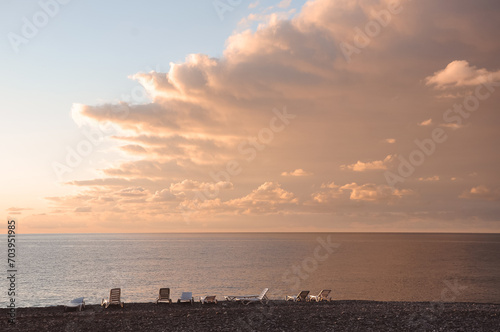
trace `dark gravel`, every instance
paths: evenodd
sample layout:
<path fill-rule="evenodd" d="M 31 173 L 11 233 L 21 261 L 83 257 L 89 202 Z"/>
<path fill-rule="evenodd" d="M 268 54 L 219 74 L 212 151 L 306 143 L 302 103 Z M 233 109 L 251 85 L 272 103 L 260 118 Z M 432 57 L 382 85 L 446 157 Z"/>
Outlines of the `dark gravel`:
<path fill-rule="evenodd" d="M 98 305 L 88 305 L 83 312 L 64 312 L 62 306 L 39 308 L 17 308 L 17 324 L 9 324 L 7 318 L 0 320 L 0 331 L 500 331 L 500 304 L 459 303 L 415 302 L 337 301 L 317 303 L 296 303 L 280 301 L 271 301 L 268 305 L 256 304 L 245 305 L 223 302 L 214 305 L 182 304 L 126 303 L 124 308 L 112 307 L 105 309 Z M 0 309 L 2 317 L 7 317 L 8 309 Z"/>

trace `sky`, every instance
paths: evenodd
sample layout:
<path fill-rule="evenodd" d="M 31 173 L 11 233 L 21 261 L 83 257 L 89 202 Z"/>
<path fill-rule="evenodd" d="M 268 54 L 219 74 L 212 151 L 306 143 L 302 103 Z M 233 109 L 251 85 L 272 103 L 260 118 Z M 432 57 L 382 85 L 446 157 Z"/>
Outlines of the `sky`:
<path fill-rule="evenodd" d="M 492 0 L 452 0 L 430 1 L 389 0 L 175 1 L 92 1 L 65 0 L 7 1 L 0 3 L 0 58 L 1 118 L 0 208 L 7 219 L 16 219 L 20 233 L 248 232 L 500 232 L 499 126 L 500 82 L 499 2 Z"/>

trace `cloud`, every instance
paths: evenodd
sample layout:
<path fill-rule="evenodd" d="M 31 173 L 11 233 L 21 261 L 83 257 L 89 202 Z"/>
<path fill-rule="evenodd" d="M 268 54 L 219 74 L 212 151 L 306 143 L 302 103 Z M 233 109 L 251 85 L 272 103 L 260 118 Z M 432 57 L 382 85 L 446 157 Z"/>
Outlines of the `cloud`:
<path fill-rule="evenodd" d="M 145 179 L 136 179 L 132 180 L 123 178 L 98 178 L 100 179 L 84 180 L 77 180 L 68 182 L 65 184 L 83 187 L 91 187 L 95 186 L 110 187 L 114 187 L 129 186 L 133 184 L 137 184 L 142 182 L 151 183 L 152 181 Z"/>
<path fill-rule="evenodd" d="M 288 8 L 290 6 L 291 2 L 291 0 L 282 0 L 277 6 L 277 7 L 282 8 Z"/>
<path fill-rule="evenodd" d="M 430 118 L 427 120 L 423 121 L 417 124 L 420 126 L 428 126 L 432 124 L 432 119 Z"/>
<path fill-rule="evenodd" d="M 264 222 L 274 226 L 281 215 L 293 215 L 298 224 L 330 230 L 340 225 L 346 229 L 360 220 L 370 224 L 374 213 L 408 226 L 409 220 L 422 220 L 445 210 L 450 220 L 473 214 L 472 202 L 457 199 L 456 188 L 443 181 L 439 191 L 425 192 L 427 186 L 414 180 L 429 181 L 436 177 L 418 178 L 424 174 L 467 174 L 474 170 L 482 171 L 474 181 L 500 187 L 496 174 L 499 162 L 496 143 L 500 138 L 496 126 L 500 116 L 494 111 L 499 99 L 497 91 L 481 103 L 481 112 L 472 113 L 460 126 L 463 130 L 452 132 L 449 126 L 459 126 L 454 120 L 441 127 L 451 138 L 407 178 L 406 189 L 392 188 L 384 184 L 383 172 L 371 172 L 397 169 L 400 154 L 407 158 L 416 148 L 415 140 L 423 141 L 423 128 L 414 124 L 428 125 L 452 105 L 449 98 L 436 100 L 433 87 L 453 97 L 466 97 L 469 89 L 485 78 L 497 78 L 499 46 L 497 32 L 500 28 L 499 5 L 488 0 L 441 2 L 424 0 L 403 3 L 401 14 L 391 16 L 391 21 L 347 62 L 339 45 L 353 40 L 371 22 L 377 22 L 377 14 L 388 7 L 389 1 L 340 1 L 318 0 L 307 2 L 295 16 L 291 10 L 265 11 L 246 18 L 249 27 L 235 31 L 227 40 L 221 57 L 193 53 L 163 72 L 136 73 L 130 77 L 143 86 L 152 101 L 142 104 L 123 102 L 73 106 L 73 119 L 79 124 L 107 126 L 114 129 L 106 137 L 113 141 L 121 159 L 110 156 L 106 167 L 88 170 L 95 178 L 76 177 L 67 183 L 75 193 L 47 199 L 56 215 L 81 222 L 85 214 L 74 214 L 75 209 L 88 206 L 100 224 L 136 230 L 146 224 L 154 230 L 190 230 L 192 225 L 204 225 L 208 229 L 224 218 L 229 218 L 218 229 L 233 230 L 239 223 L 249 225 Z M 482 213 L 483 220 L 494 219 L 496 206 L 490 204 Z M 277 117 L 274 109 L 285 110 L 295 118 Z M 367 206 L 369 217 L 360 218 L 359 205 Z M 428 196 L 410 200 L 402 198 L 416 192 Z M 468 192 L 464 198 L 479 197 L 477 192 Z M 229 165 L 238 165 L 240 172 L 231 172 Z M 304 179 L 299 187 L 295 177 L 308 175 Z M 283 221 L 280 230 L 286 229 L 292 221 Z M 191 225 L 185 222 L 185 213 L 191 214 Z M 310 217 L 321 213 L 325 214 L 322 220 Z"/>
<path fill-rule="evenodd" d="M 184 192 L 177 193 L 173 193 L 170 188 L 166 188 L 161 190 L 156 191 L 152 197 L 148 200 L 155 202 L 171 202 L 179 200 L 180 201 L 184 200 L 186 196 Z"/>
<path fill-rule="evenodd" d="M 307 176 L 314 175 L 312 174 L 314 173 L 305 171 L 302 169 L 295 169 L 294 171 L 288 172 L 282 172 L 281 175 L 284 176 L 289 176 L 296 177 Z"/>
<path fill-rule="evenodd" d="M 405 196 L 414 194 L 410 189 L 396 189 L 387 185 L 378 185 L 370 183 L 359 185 L 355 183 L 346 184 L 341 186 L 337 185 L 333 182 L 328 183 L 321 184 L 321 190 L 312 194 L 313 201 L 317 203 L 331 205 L 339 204 L 347 198 L 352 201 L 366 201 L 384 203 L 393 202 Z M 350 192 L 349 196 L 345 195 Z"/>
<path fill-rule="evenodd" d="M 23 208 L 15 207 L 11 207 L 6 210 L 9 214 L 18 215 L 24 213 L 22 212 L 33 210 L 32 208 Z"/>
<path fill-rule="evenodd" d="M 251 8 L 256 8 L 260 3 L 260 1 L 258 0 L 254 2 L 249 4 L 248 8 L 253 9 Z"/>
<path fill-rule="evenodd" d="M 329 183 L 323 183 L 321 186 L 321 190 L 318 192 L 314 193 L 311 195 L 314 202 L 322 204 L 327 204 L 332 202 L 338 199 L 343 193 L 340 186 L 336 185 L 333 181 Z"/>
<path fill-rule="evenodd" d="M 119 147 L 125 152 L 127 152 L 133 154 L 146 154 L 147 152 L 147 151 L 143 146 L 132 144 L 128 145 L 126 145 Z"/>
<path fill-rule="evenodd" d="M 202 214 L 206 213 L 231 214 L 241 214 L 245 215 L 256 214 L 274 214 L 283 212 L 298 205 L 299 201 L 294 194 L 283 189 L 279 183 L 273 182 L 266 182 L 244 197 L 223 201 L 219 199 L 195 201 L 186 201 L 181 204 L 184 210 L 191 213 Z"/>
<path fill-rule="evenodd" d="M 393 188 L 387 185 L 376 185 L 371 183 L 367 184 L 359 185 L 355 183 L 351 183 L 340 187 L 340 190 L 351 190 L 350 198 L 351 200 L 364 201 L 388 201 L 401 198 L 405 196 L 413 194 L 411 190 L 405 189 L 401 190 Z"/>
<path fill-rule="evenodd" d="M 428 178 L 421 177 L 418 179 L 419 181 L 430 182 L 439 181 L 440 179 L 440 177 L 436 175 L 437 176 L 427 177 Z"/>
<path fill-rule="evenodd" d="M 116 194 L 117 195 L 121 197 L 126 197 L 124 198 L 131 197 L 143 197 L 148 195 L 148 194 L 147 190 L 141 187 L 130 187 L 118 191 Z"/>
<path fill-rule="evenodd" d="M 92 211 L 92 208 L 90 207 L 77 207 L 79 208 L 75 208 L 74 212 L 79 213 L 88 213 Z"/>
<path fill-rule="evenodd" d="M 177 183 L 172 183 L 170 186 L 170 191 L 173 192 L 196 191 L 200 191 L 217 192 L 221 189 L 233 189 L 233 184 L 230 182 L 222 181 L 215 183 L 198 182 L 198 181 L 186 179 L 181 182 Z"/>
<path fill-rule="evenodd" d="M 468 61 L 462 60 L 455 60 L 448 64 L 445 69 L 435 72 L 433 75 L 426 77 L 426 84 L 435 86 L 438 89 L 442 89 L 465 86 L 474 86 L 482 84 L 485 82 L 500 80 L 500 70 L 491 72 L 484 68 L 479 69 L 475 66 L 471 66 Z"/>
<path fill-rule="evenodd" d="M 389 168 L 390 166 L 394 161 L 395 156 L 393 155 L 388 155 L 382 160 L 378 160 L 370 162 L 365 162 L 357 161 L 357 163 L 349 165 L 341 165 L 341 169 L 344 170 L 349 170 L 357 172 L 363 172 L 371 170 L 385 170 Z"/>
<path fill-rule="evenodd" d="M 271 182 L 266 182 L 253 191 L 248 195 L 244 197 L 228 201 L 226 205 L 237 209 L 246 214 L 258 212 L 259 213 L 275 213 L 280 211 L 289 206 L 298 204 L 298 200 L 293 193 L 290 192 L 283 189 L 279 183 Z"/>
<path fill-rule="evenodd" d="M 484 185 L 478 185 L 480 186 L 473 187 L 468 191 L 463 192 L 460 196 L 460 198 L 469 199 L 483 200 L 488 201 L 499 201 L 500 199 L 500 188 L 492 189 Z"/>

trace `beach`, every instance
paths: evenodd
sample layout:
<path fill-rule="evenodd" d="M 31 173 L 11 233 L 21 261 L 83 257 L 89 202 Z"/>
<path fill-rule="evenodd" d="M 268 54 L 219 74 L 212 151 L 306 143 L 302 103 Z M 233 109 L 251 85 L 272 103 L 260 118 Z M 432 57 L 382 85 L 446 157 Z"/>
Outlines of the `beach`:
<path fill-rule="evenodd" d="M 3 318 L 0 322 L 0 330 L 5 331 L 170 331 L 340 331 L 498 331 L 500 327 L 500 304 L 472 303 L 414 302 L 338 301 L 314 303 L 302 302 L 289 302 L 274 300 L 266 304 L 253 304 L 247 305 L 222 301 L 216 304 L 202 304 L 198 302 L 192 305 L 185 303 L 179 304 L 125 303 L 124 308 L 113 306 L 105 309 L 99 305 L 87 305 L 83 311 L 64 312 L 64 306 L 17 308 L 16 324 L 8 324 L 8 309 L 0 309 Z"/>

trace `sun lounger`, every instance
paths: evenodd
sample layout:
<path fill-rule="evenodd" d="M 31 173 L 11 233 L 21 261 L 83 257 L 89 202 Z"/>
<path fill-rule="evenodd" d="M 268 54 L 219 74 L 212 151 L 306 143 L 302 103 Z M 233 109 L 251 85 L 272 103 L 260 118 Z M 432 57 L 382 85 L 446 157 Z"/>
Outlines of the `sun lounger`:
<path fill-rule="evenodd" d="M 78 311 L 80 311 L 85 308 L 85 304 L 84 297 L 79 297 L 81 298 L 76 298 L 72 300 L 67 304 L 64 307 L 64 311 L 66 311 L 69 309 L 74 309 Z"/>
<path fill-rule="evenodd" d="M 170 289 L 168 288 L 160 288 L 159 293 L 159 295 L 156 301 L 156 304 L 161 303 L 172 303 L 172 301 L 170 298 Z"/>
<path fill-rule="evenodd" d="M 177 300 L 177 303 L 186 302 L 190 302 L 192 304 L 194 303 L 194 299 L 192 295 L 192 292 L 184 292 L 181 294 L 181 298 Z"/>
<path fill-rule="evenodd" d="M 287 301 L 291 300 L 295 302 L 302 301 L 306 301 L 308 297 L 309 293 L 309 291 L 302 291 L 297 295 L 296 296 L 290 295 L 285 297 L 286 302 Z"/>
<path fill-rule="evenodd" d="M 323 290 L 317 295 L 309 295 L 308 297 L 309 301 L 314 301 L 318 302 L 323 301 L 330 301 L 331 298 L 328 298 L 329 293 L 330 295 L 331 290 Z"/>
<path fill-rule="evenodd" d="M 103 299 L 102 298 L 101 305 L 102 306 L 103 306 L 108 309 L 109 305 L 120 305 L 123 309 L 124 304 L 121 300 L 121 289 L 119 288 L 113 288 L 115 289 L 111 289 L 110 292 L 109 300 Z"/>
<path fill-rule="evenodd" d="M 209 303 L 213 303 L 215 304 L 217 303 L 216 296 L 214 295 L 212 296 L 208 296 L 200 297 L 200 302 L 203 304 Z"/>
<path fill-rule="evenodd" d="M 260 295 L 237 296 L 225 296 L 226 300 L 229 301 L 237 301 L 241 302 L 246 305 L 250 303 L 256 302 L 258 301 L 264 304 L 264 303 L 268 303 L 269 300 L 266 295 L 269 290 L 268 288 L 265 288 L 261 293 Z"/>

